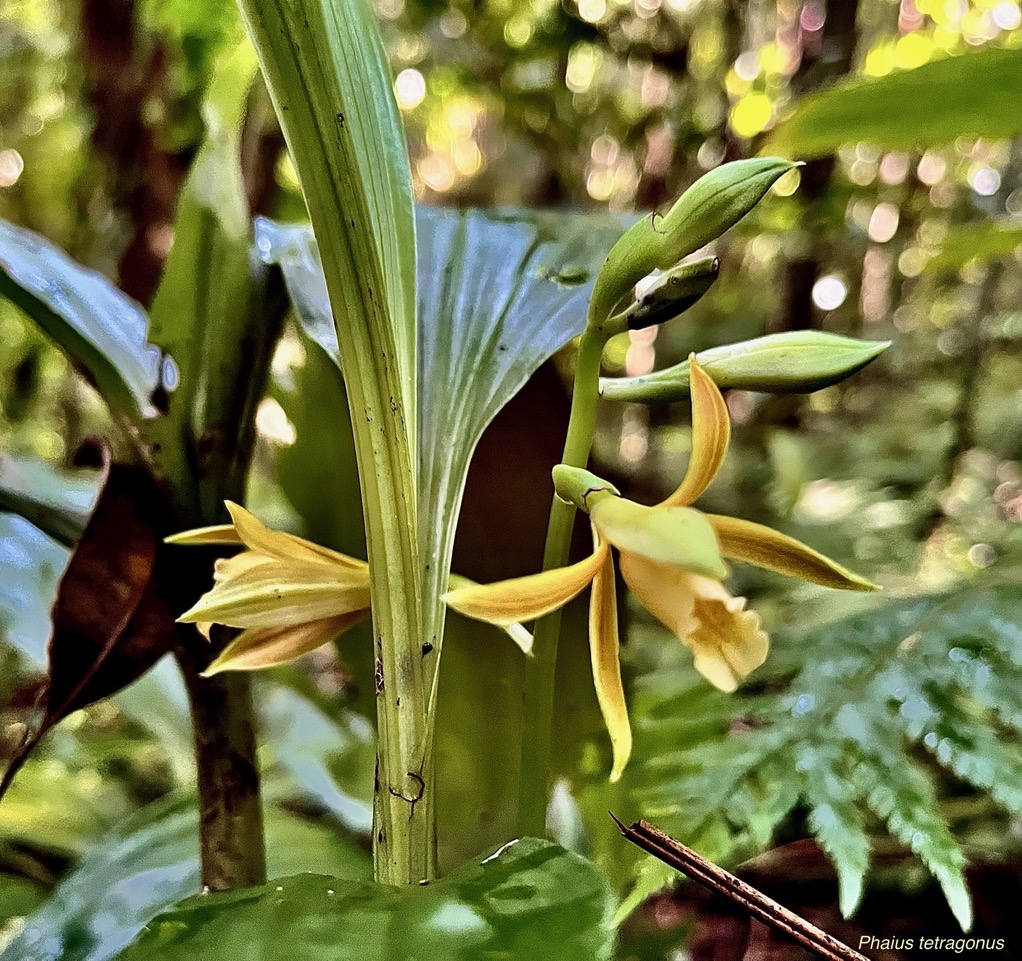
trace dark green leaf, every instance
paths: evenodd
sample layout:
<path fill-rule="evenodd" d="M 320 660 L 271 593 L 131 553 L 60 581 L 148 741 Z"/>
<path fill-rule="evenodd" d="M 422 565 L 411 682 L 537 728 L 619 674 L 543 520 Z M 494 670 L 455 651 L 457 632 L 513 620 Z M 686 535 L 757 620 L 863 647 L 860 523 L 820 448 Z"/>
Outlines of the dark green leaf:
<path fill-rule="evenodd" d="M 331 877 L 307 875 L 278 879 L 262 887 L 191 899 L 174 911 L 157 917 L 134 945 L 121 956 L 122 961 L 224 961 L 236 958 L 248 961 L 321 961 L 325 958 L 364 961 L 481 961 L 484 957 L 512 961 L 608 961 L 613 941 L 608 922 L 610 899 L 600 875 L 584 860 L 548 842 L 524 839 L 507 845 L 489 857 L 462 867 L 443 880 L 426 886 L 399 887 L 345 882 Z"/>
<path fill-rule="evenodd" d="M 959 137 L 1012 138 L 1022 131 L 1022 112 L 1019 108 L 1018 93 L 1022 88 L 1022 49 L 989 48 L 929 63 L 917 68 L 878 78 L 852 80 L 798 101 L 793 114 L 768 135 L 762 151 L 802 159 L 828 155 L 844 144 L 861 140 L 895 148 L 912 148 L 951 142 Z"/>
<path fill-rule="evenodd" d="M 0 222 L 0 293 L 22 308 L 91 380 L 114 413 L 136 420 L 157 415 L 151 396 L 159 384 L 160 352 L 146 340 L 147 318 L 141 307 L 121 292 L 103 276 L 74 262 L 64 252 L 37 234 L 5 222 Z"/>
<path fill-rule="evenodd" d="M 0 961 L 106 961 L 129 944 L 152 916 L 199 889 L 198 817 L 193 800 L 178 798 L 158 802 L 129 819 L 93 848 L 0 956 Z M 369 853 L 333 828 L 312 824 L 271 805 L 266 812 L 269 870 L 275 874 L 307 870 L 330 873 L 346 879 L 365 879 L 371 872 Z M 235 958 L 228 952 L 217 961 Z"/>

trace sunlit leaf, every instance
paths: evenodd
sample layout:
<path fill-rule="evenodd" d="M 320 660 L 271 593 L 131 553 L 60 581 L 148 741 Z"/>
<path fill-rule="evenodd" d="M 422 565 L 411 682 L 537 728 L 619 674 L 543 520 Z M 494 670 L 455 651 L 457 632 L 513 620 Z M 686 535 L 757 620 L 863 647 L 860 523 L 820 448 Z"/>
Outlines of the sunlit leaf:
<path fill-rule="evenodd" d="M 353 883 L 325 876 L 307 875 L 277 879 L 262 887 L 192 898 L 175 910 L 154 919 L 136 943 L 121 956 L 122 960 L 202 961 L 236 956 L 251 961 L 321 961 L 324 957 L 357 958 L 361 961 L 413 961 L 427 958 L 448 961 L 478 961 L 489 956 L 514 961 L 609 961 L 613 940 L 608 923 L 609 897 L 600 875 L 585 860 L 545 841 L 525 839 L 508 844 L 493 854 L 457 869 L 444 879 L 426 886 L 402 887 Z"/>
<path fill-rule="evenodd" d="M 1022 226 L 1009 222 L 985 221 L 978 224 L 962 226 L 950 230 L 942 243 L 940 251 L 926 262 L 925 270 L 927 274 L 943 275 L 955 272 L 973 260 L 980 262 L 1010 257 L 1022 248 Z"/>
<path fill-rule="evenodd" d="M 76 263 L 57 247 L 31 231 L 0 221 L 0 293 L 22 308 L 94 384 L 114 413 L 136 420 L 157 415 L 152 396 L 159 384 L 160 351 L 147 342 L 147 319 L 144 310 L 100 274 Z"/>
<path fill-rule="evenodd" d="M 798 101 L 793 114 L 774 129 L 762 146 L 763 152 L 804 159 L 828 155 L 847 142 L 866 141 L 894 148 L 908 148 L 947 143 L 961 137 L 1012 138 L 1022 131 L 1022 113 L 1019 109 L 1019 92 L 1022 88 L 1022 48 L 997 49 L 993 47 L 935 61 L 916 68 L 878 78 L 854 79 Z"/>

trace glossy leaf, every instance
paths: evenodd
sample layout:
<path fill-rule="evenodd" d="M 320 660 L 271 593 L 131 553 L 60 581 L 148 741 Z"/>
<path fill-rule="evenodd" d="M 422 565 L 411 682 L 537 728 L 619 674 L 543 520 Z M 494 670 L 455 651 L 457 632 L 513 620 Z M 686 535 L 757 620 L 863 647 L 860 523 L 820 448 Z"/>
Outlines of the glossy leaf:
<path fill-rule="evenodd" d="M 99 273 L 79 265 L 57 247 L 31 231 L 0 221 L 0 293 L 22 308 L 92 382 L 115 414 L 137 420 L 158 414 L 151 396 L 160 384 L 160 351 L 147 341 L 147 319 L 144 310 Z"/>
<path fill-rule="evenodd" d="M 799 100 L 792 115 L 775 128 L 763 145 L 763 151 L 801 159 L 825 156 L 848 142 L 865 141 L 903 149 L 948 143 L 960 137 L 1011 138 L 1022 132 L 1022 113 L 1019 109 L 1018 93 L 1022 88 L 1022 48 L 989 48 L 935 61 L 919 67 L 877 78 L 855 79 Z"/>
<path fill-rule="evenodd" d="M 135 945 L 121 955 L 121 961 L 158 958 L 162 961 L 218 961 L 229 956 L 254 961 L 320 961 L 325 957 L 363 961 L 475 961 L 489 957 L 523 961 L 609 961 L 613 940 L 608 923 L 610 900 L 602 878 L 588 862 L 548 842 L 526 839 L 508 844 L 490 856 L 461 867 L 442 880 L 426 886 L 399 887 L 345 882 L 326 876 L 304 875 L 272 881 L 264 887 L 194 898 L 152 921 Z"/>
<path fill-rule="evenodd" d="M 447 572 L 455 524 L 469 461 L 484 428 L 545 360 L 584 329 L 586 308 L 595 272 L 622 228 L 617 218 L 529 213 L 492 214 L 420 208 L 417 217 L 419 245 L 419 380 L 422 390 L 419 432 L 419 465 L 422 548 L 438 560 L 431 568 L 432 588 L 439 594 Z M 264 220 L 258 225 L 257 242 L 264 255 L 283 269 L 291 298 L 306 333 L 336 357 L 337 348 L 326 287 L 310 231 L 306 227 L 278 225 Z"/>
<path fill-rule="evenodd" d="M 49 610 L 56 592 L 58 581 L 69 559 L 69 552 L 22 517 L 9 513 L 0 513 L 0 640 L 17 650 L 35 664 L 42 666 L 46 660 L 46 646 L 51 628 Z"/>
<path fill-rule="evenodd" d="M 218 64 L 203 106 L 206 135 L 182 189 L 174 224 L 174 241 L 151 311 L 151 338 L 173 361 L 173 378 L 166 416 L 153 426 L 161 470 L 174 481 L 180 496 L 189 480 L 194 479 L 202 491 L 192 509 L 207 520 L 220 515 L 224 490 L 237 497 L 239 480 L 226 477 L 231 461 L 223 455 L 245 445 L 243 420 L 255 414 L 244 409 L 252 381 L 260 381 L 260 358 L 269 351 L 263 340 L 279 335 L 271 303 L 252 303 L 264 295 L 257 273 L 266 270 L 250 253 L 251 226 L 240 162 L 240 128 L 248 90 L 257 64 L 247 43 Z"/>
<path fill-rule="evenodd" d="M 67 472 L 59 470 L 43 461 L 9 457 L 0 453 L 0 509 L 19 514 L 61 544 L 70 548 L 76 542 L 85 526 L 98 491 L 98 479 L 94 471 Z"/>
<path fill-rule="evenodd" d="M 92 848 L 0 955 L 0 961 L 107 961 L 128 945 L 155 914 L 199 890 L 198 813 L 191 799 L 173 798 L 158 802 L 130 818 Z M 270 872 L 287 873 L 300 870 L 327 871 L 341 878 L 364 879 L 370 875 L 369 856 L 360 846 L 332 828 L 313 824 L 272 805 L 265 812 Z"/>

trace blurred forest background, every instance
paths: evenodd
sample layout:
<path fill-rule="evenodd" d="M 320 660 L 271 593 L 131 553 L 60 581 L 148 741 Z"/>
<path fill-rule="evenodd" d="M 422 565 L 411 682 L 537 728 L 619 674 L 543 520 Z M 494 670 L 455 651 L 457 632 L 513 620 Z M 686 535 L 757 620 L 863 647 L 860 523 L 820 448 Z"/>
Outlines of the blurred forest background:
<path fill-rule="evenodd" d="M 944 607 L 967 621 L 980 603 L 1019 651 L 1009 616 L 1022 555 L 1022 141 L 961 136 L 952 117 L 927 114 L 925 134 L 898 139 L 941 94 L 875 98 L 854 137 L 873 122 L 878 136 L 850 142 L 825 128 L 797 176 L 786 176 L 757 214 L 717 246 L 723 273 L 712 294 L 677 323 L 617 338 L 604 356 L 607 376 L 641 374 L 679 361 L 690 351 L 777 331 L 813 329 L 894 342 L 883 358 L 845 384 L 801 398 L 732 393 L 736 446 L 706 503 L 789 531 L 883 584 L 890 597 L 939 593 Z M 957 928 L 917 853 L 949 892 L 967 854 L 979 927 L 1002 935 L 1022 888 L 1022 768 L 1018 748 L 1022 695 L 992 663 L 983 628 L 947 627 L 918 673 L 895 664 L 915 615 L 902 613 L 901 634 L 831 629 L 824 624 L 875 604 L 739 570 L 739 587 L 754 598 L 776 640 L 775 655 L 745 694 L 728 700 L 697 680 L 686 660 L 635 613 L 626 654 L 637 726 L 636 769 L 620 810 L 659 814 L 685 841 L 730 864 L 758 853 L 749 870 L 759 883 L 838 933 L 953 933 Z M 880 78 L 947 58 L 1022 47 L 1022 9 L 1010 0 L 376 0 L 410 142 L 416 197 L 425 204 L 552 207 L 624 213 L 661 207 L 708 168 L 758 152 L 799 101 L 848 78 Z M 0 18 L 0 217 L 38 231 L 148 305 L 171 245 L 178 192 L 203 134 L 202 101 L 214 64 L 244 36 L 233 4 L 178 0 L 6 0 Z M 69 719 L 28 763 L 0 811 L 0 952 L 75 865 L 81 867 L 50 917 L 77 947 L 66 957 L 99 958 L 103 932 L 128 930 L 135 895 L 116 887 L 108 913 L 96 921 L 100 892 L 148 870 L 182 893 L 194 879 L 189 816 L 190 738 L 172 668 L 166 662 L 136 686 Z M 367 871 L 366 851 L 328 823 L 366 832 L 365 790 L 372 761 L 367 725 L 346 707 L 345 675 L 330 656 L 318 654 L 262 689 L 275 873 L 347 858 L 354 876 Z M 8 300 L 0 300 L 0 488 L 25 483 L 87 514 L 95 483 L 70 470 L 76 449 L 106 427 L 106 408 L 53 345 Z M 48 628 L 47 609 L 67 551 L 10 512 L 0 516 L 0 755 L 15 744 L 36 691 Z M 283 497 L 273 481 L 297 435 L 323 436 L 336 412 L 295 405 L 295 339 L 277 350 L 274 393 L 259 405 L 260 457 L 250 499 L 263 517 L 330 542 L 333 532 L 309 522 L 309 504 L 332 482 L 328 470 L 309 478 L 305 498 Z M 671 488 L 683 470 L 689 442 L 684 408 L 605 404 L 596 457 L 629 496 L 652 497 Z M 749 958 L 801 956 L 724 907 L 689 890 L 654 901 L 627 926 L 622 957 L 667 958 L 687 944 L 697 957 L 749 938 Z M 305 216 L 266 93 L 255 91 L 242 136 L 243 166 L 251 210 L 287 220 Z M 576 777 L 557 807 L 561 839 L 613 864 L 612 842 L 586 836 L 586 805 L 606 809 L 594 722 L 568 752 L 592 778 Z M 696 768 L 694 757 L 773 710 L 787 719 L 790 750 L 756 758 L 757 770 Z M 529 407 L 553 396 L 548 449 L 561 443 L 565 356 L 536 378 L 543 383 L 502 422 L 505 432 L 535 421 Z M 854 921 L 840 920 L 834 874 L 810 834 L 851 874 L 871 849 L 877 872 Z M 863 771 L 875 779 L 862 812 L 829 783 Z M 954 98 L 984 105 L 997 78 L 964 72 Z M 875 787 L 908 757 L 915 780 L 886 805 Z M 96 841 L 129 817 L 123 843 L 95 858 Z M 878 726 L 867 737 L 845 713 L 849 704 Z M 794 798 L 771 787 L 789 777 L 806 780 Z M 535 567 L 534 543 L 522 548 L 521 571 Z M 546 491 L 535 505 L 540 539 Z"/>

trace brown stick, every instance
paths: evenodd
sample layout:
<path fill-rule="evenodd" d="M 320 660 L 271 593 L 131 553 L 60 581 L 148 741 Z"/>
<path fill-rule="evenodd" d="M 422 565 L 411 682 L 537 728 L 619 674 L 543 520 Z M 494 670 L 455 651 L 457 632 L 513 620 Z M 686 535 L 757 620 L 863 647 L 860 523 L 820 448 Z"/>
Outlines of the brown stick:
<path fill-rule="evenodd" d="M 737 903 L 759 920 L 793 939 L 805 948 L 830 961 L 870 961 L 864 955 L 844 944 L 743 881 L 716 865 L 648 823 L 640 820 L 627 827 L 612 814 L 611 815 L 625 839 L 699 883 Z"/>

